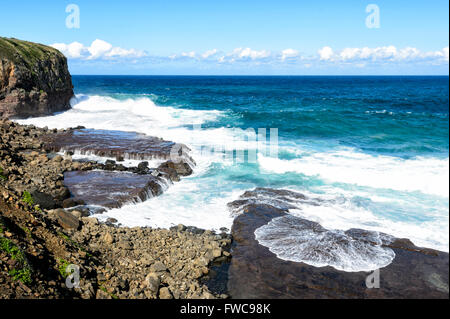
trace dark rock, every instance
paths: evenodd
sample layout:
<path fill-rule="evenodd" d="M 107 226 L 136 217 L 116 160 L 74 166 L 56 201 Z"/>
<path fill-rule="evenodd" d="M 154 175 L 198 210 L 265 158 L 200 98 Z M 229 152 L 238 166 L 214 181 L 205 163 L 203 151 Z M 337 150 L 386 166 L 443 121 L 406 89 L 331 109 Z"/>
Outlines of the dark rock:
<path fill-rule="evenodd" d="M 90 153 L 101 157 L 122 158 L 128 158 L 138 160 L 150 160 L 156 158 L 165 160 L 169 159 L 171 148 L 175 143 L 137 133 L 131 132 L 110 131 L 106 130 L 74 129 L 76 130 L 69 130 L 55 134 L 49 134 L 42 137 L 45 149 L 50 152 L 58 152 L 63 149 L 66 151 L 77 151 L 83 154 Z"/>
<path fill-rule="evenodd" d="M 71 198 L 67 198 L 69 199 L 65 199 L 62 203 L 63 208 L 69 208 L 77 206 L 84 205 L 85 203 L 83 200 L 79 199 Z"/>
<path fill-rule="evenodd" d="M 144 201 L 151 197 L 161 195 L 162 189 L 156 178 L 150 175 L 139 175 L 127 172 L 91 171 L 74 171 L 65 173 L 64 183 L 75 197 L 83 200 L 88 205 L 97 205 L 109 208 L 118 208 L 126 204 Z"/>
<path fill-rule="evenodd" d="M 56 212 L 54 217 L 55 217 L 59 224 L 59 225 L 65 229 L 78 229 L 78 228 L 80 224 L 79 220 L 72 214 L 62 209 L 58 209 Z"/>
<path fill-rule="evenodd" d="M 31 194 L 33 200 L 33 204 L 38 205 L 42 209 L 48 210 L 57 208 L 58 206 L 57 202 L 52 195 L 36 191 L 33 191 L 29 194 Z"/>
<path fill-rule="evenodd" d="M 255 230 L 267 224 L 277 217 L 287 216 L 285 207 L 290 205 L 292 198 L 286 203 L 282 204 L 280 198 L 286 195 L 283 191 L 276 190 L 272 193 L 274 198 L 281 207 L 277 207 L 264 203 L 245 201 L 252 197 L 249 191 L 237 202 L 230 203 L 230 207 L 235 208 L 240 207 L 241 215 L 237 216 L 233 223 L 232 232 L 234 240 L 232 247 L 233 256 L 229 270 L 229 278 L 228 287 L 232 298 L 259 299 L 290 298 L 296 299 L 303 298 L 449 298 L 448 284 L 449 254 L 429 249 L 425 249 L 414 246 L 409 240 L 397 239 L 383 243 L 395 252 L 395 257 L 389 265 L 380 269 L 380 288 L 374 288 L 370 289 L 366 287 L 366 279 L 372 272 L 351 272 L 341 271 L 329 266 L 323 267 L 316 267 L 300 262 L 293 262 L 280 259 L 266 247 L 259 244 L 255 237 Z M 352 229 L 344 232 L 355 240 L 371 244 L 373 240 L 368 231 Z M 319 231 L 324 231 L 319 224 L 298 218 L 298 223 L 292 226 L 297 227 L 304 222 L 310 227 L 314 227 Z M 271 191 L 265 188 L 263 192 L 270 197 Z M 309 200 L 305 197 L 296 196 L 302 200 Z M 255 190 L 252 195 L 259 192 Z"/>

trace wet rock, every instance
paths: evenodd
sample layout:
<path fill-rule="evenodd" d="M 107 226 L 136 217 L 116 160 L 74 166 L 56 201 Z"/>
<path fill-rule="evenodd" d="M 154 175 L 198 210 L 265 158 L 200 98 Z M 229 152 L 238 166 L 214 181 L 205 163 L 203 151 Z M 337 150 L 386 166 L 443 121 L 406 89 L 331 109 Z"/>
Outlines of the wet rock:
<path fill-rule="evenodd" d="M 88 205 L 97 205 L 109 208 L 118 208 L 126 204 L 141 202 L 162 193 L 162 188 L 157 179 L 150 175 L 141 175 L 125 172 L 91 171 L 74 171 L 65 173 L 64 182 L 74 196 L 82 200 Z"/>
<path fill-rule="evenodd" d="M 82 205 L 85 205 L 85 202 L 83 200 L 79 199 L 71 198 L 67 198 L 69 199 L 65 199 L 62 203 L 63 208 L 69 208 Z"/>
<path fill-rule="evenodd" d="M 233 256 L 229 270 L 228 288 L 232 298 L 255 298 L 262 299 L 285 298 L 434 298 L 448 298 L 448 291 L 442 283 L 448 283 L 448 275 L 449 257 L 448 253 L 416 247 L 410 241 L 393 238 L 387 235 L 373 237 L 373 232 L 351 229 L 345 232 L 344 236 L 350 236 L 360 245 L 380 245 L 395 252 L 395 257 L 391 263 L 380 269 L 380 289 L 367 289 L 366 280 L 372 271 L 346 272 L 329 266 L 317 267 L 301 262 L 282 260 L 267 247 L 260 244 L 255 238 L 255 231 L 277 219 L 286 217 L 287 207 L 296 202 L 296 206 L 311 199 L 291 193 L 284 199 L 286 191 L 273 190 L 273 201 L 271 206 L 266 199 L 272 195 L 270 189 L 264 189 L 261 193 L 257 190 L 247 193 L 236 202 L 230 203 L 230 207 L 242 213 L 234 220 L 232 231 L 234 240 L 233 249 Z M 294 231 L 285 242 L 287 246 L 295 237 L 296 227 L 310 227 L 311 233 L 328 231 L 318 224 L 299 218 L 296 222 L 295 218 L 290 220 L 290 226 Z M 345 241 L 341 243 L 339 235 L 334 243 L 326 244 L 330 251 L 337 245 L 346 245 Z M 319 246 L 312 253 L 321 255 L 327 253 Z M 280 232 L 276 236 L 283 236 Z M 312 247 L 300 245 L 299 247 Z"/>
<path fill-rule="evenodd" d="M 52 152 L 58 152 L 63 149 L 66 151 L 77 151 L 83 154 L 88 153 L 103 157 L 122 158 L 128 158 L 138 160 L 150 160 L 156 158 L 164 159 L 165 160 L 169 159 L 171 148 L 175 143 L 137 133 L 129 132 L 112 131 L 102 130 L 77 129 L 70 130 L 56 134 L 50 134 L 42 138 L 46 150 Z"/>

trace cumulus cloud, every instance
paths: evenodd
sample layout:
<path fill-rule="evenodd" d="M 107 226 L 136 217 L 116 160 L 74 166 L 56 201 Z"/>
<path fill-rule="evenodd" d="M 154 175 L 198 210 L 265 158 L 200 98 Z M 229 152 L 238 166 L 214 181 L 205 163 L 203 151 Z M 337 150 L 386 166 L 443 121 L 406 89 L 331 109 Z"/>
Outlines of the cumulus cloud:
<path fill-rule="evenodd" d="M 73 42 L 69 44 L 57 43 L 51 45 L 62 52 L 70 59 L 87 60 L 117 60 L 126 59 L 137 61 L 162 63 L 166 62 L 175 63 L 185 63 L 189 61 L 197 63 L 206 63 L 231 64 L 235 63 L 258 64 L 295 64 L 306 68 L 329 64 L 350 65 L 361 68 L 379 63 L 395 63 L 399 64 L 410 63 L 427 63 L 435 65 L 444 65 L 449 63 L 449 46 L 437 51 L 425 52 L 413 47 L 398 48 L 392 45 L 376 47 L 349 47 L 338 50 L 325 46 L 318 50 L 316 54 L 303 56 L 297 49 L 289 48 L 273 53 L 268 50 L 257 50 L 246 47 L 240 47 L 228 52 L 219 51 L 215 48 L 199 53 L 192 51 L 179 53 L 163 56 L 151 55 L 144 51 L 133 49 L 126 49 L 115 46 L 103 40 L 96 39 L 88 47 L 78 42 Z"/>
<path fill-rule="evenodd" d="M 448 62 L 448 46 L 440 51 L 423 52 L 418 49 L 413 47 L 409 47 L 398 49 L 394 46 L 387 46 L 371 48 L 367 47 L 359 48 L 346 48 L 342 50 L 337 54 L 333 54 L 328 60 L 333 59 L 336 61 L 347 62 L 356 62 L 360 63 L 361 61 L 370 62 L 406 62 L 417 61 L 415 62 L 433 60 L 443 60 Z M 321 56 L 320 51 L 318 56 Z"/>
<path fill-rule="evenodd" d="M 231 54 L 232 57 L 239 59 L 249 59 L 254 60 L 259 59 L 266 58 L 270 56 L 270 52 L 265 50 L 257 51 L 258 50 L 253 50 L 250 48 L 235 48 Z"/>
<path fill-rule="evenodd" d="M 92 60 L 103 59 L 126 58 L 138 58 L 143 57 L 148 55 L 144 51 L 132 49 L 124 49 L 119 47 L 115 47 L 111 44 L 103 40 L 97 39 L 92 42 L 90 46 L 85 46 L 78 42 L 74 42 L 69 44 L 59 43 L 52 44 L 51 46 L 57 49 L 71 59 L 79 59 Z"/>
<path fill-rule="evenodd" d="M 217 54 L 218 52 L 218 50 L 216 49 L 212 49 L 207 51 L 201 55 L 203 59 L 206 59 L 211 57 Z"/>
<path fill-rule="evenodd" d="M 320 60 L 324 60 L 326 61 L 331 60 L 334 54 L 334 53 L 331 47 L 327 46 L 326 46 L 322 48 L 318 51 L 319 57 L 320 55 Z"/>
<path fill-rule="evenodd" d="M 52 45 L 51 46 L 62 52 L 62 53 L 66 55 L 66 57 L 75 59 L 84 57 L 83 56 L 83 55 L 87 49 L 84 46 L 84 45 L 78 42 L 74 42 L 70 44 L 58 43 L 56 43 Z"/>
<path fill-rule="evenodd" d="M 180 55 L 183 57 L 194 58 L 196 57 L 196 52 L 194 51 L 190 51 L 192 52 L 184 52 Z"/>

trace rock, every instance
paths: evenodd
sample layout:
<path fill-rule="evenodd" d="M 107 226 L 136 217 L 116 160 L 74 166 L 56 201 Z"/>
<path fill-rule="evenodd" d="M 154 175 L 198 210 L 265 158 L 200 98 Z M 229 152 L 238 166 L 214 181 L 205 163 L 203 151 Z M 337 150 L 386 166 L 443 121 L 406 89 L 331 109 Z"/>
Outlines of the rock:
<path fill-rule="evenodd" d="M 141 202 L 146 200 L 150 197 L 162 193 L 162 189 L 156 178 L 150 175 L 140 175 L 127 172 L 105 171 L 72 171 L 64 174 L 64 183 L 70 189 L 70 193 L 77 198 L 81 199 L 88 205 L 95 205 L 110 208 L 119 208 L 126 204 L 134 202 Z"/>
<path fill-rule="evenodd" d="M 44 147 L 48 152 L 73 151 L 79 151 L 83 154 L 87 153 L 103 157 L 116 158 L 127 158 L 137 160 L 141 160 L 161 159 L 165 160 L 169 158 L 171 149 L 175 143 L 146 135 L 133 132 L 124 132 L 105 130 L 76 129 L 52 134 L 43 135 L 41 139 L 44 143 Z"/>
<path fill-rule="evenodd" d="M 69 212 L 78 219 L 81 219 L 83 217 L 83 213 L 77 210 L 73 210 Z"/>
<path fill-rule="evenodd" d="M 358 249 L 351 249 L 352 254 L 361 247 L 365 247 L 376 244 L 374 238 L 381 243 L 382 249 L 392 249 L 395 256 L 391 263 L 379 269 L 381 282 L 379 289 L 367 289 L 366 280 L 372 272 L 359 271 L 355 272 L 342 271 L 330 266 L 322 267 L 315 267 L 302 262 L 296 262 L 280 259 L 266 247 L 260 244 L 255 238 L 255 231 L 273 221 L 290 221 L 287 225 L 293 228 L 289 231 L 307 230 L 309 238 L 315 233 L 326 234 L 327 230 L 317 223 L 287 214 L 293 198 L 298 199 L 297 203 L 309 200 L 304 196 L 290 191 L 262 189 L 244 193 L 239 200 L 228 205 L 243 212 L 233 221 L 232 234 L 234 239 L 233 254 L 228 273 L 228 286 L 231 297 L 236 299 L 249 298 L 259 299 L 290 298 L 296 299 L 335 298 L 387 299 L 396 298 L 448 298 L 448 289 L 443 288 L 448 281 L 449 253 L 416 247 L 408 240 L 396 239 L 389 235 L 362 230 L 351 229 L 338 236 L 332 232 L 320 239 L 327 244 L 323 248 L 319 243 L 314 243 L 311 248 L 310 255 L 314 256 L 322 254 L 323 260 L 333 251 L 330 247 L 344 251 L 348 242 L 357 242 Z M 289 240 L 300 245 L 294 238 Z M 308 249 L 308 245 L 302 245 L 303 249 Z M 271 205 L 267 204 L 270 198 Z M 289 244 L 286 239 L 285 244 Z"/>
<path fill-rule="evenodd" d="M 164 287 L 159 290 L 159 298 L 162 299 L 173 299 L 173 297 L 169 289 L 170 288 Z"/>
<path fill-rule="evenodd" d="M 168 269 L 167 268 L 163 263 L 158 261 L 159 262 L 154 263 L 151 267 L 151 270 L 154 272 L 164 272 Z"/>
<path fill-rule="evenodd" d="M 40 44 L 9 38 L 0 37 L 0 118 L 23 118 L 47 115 L 57 112 L 70 109 L 70 99 L 74 96 L 72 81 L 68 68 L 66 57 L 56 49 Z"/>
<path fill-rule="evenodd" d="M 78 228 L 80 224 L 79 219 L 72 214 L 62 209 L 57 209 L 54 216 L 62 228 L 67 229 L 78 229 Z"/>
<path fill-rule="evenodd" d="M 146 276 L 145 281 L 146 286 L 152 294 L 157 294 L 158 292 L 161 281 L 159 275 L 158 275 L 155 273 L 150 273 Z"/>
<path fill-rule="evenodd" d="M 132 248 L 132 244 L 128 241 L 124 240 L 120 241 L 119 241 L 117 245 L 120 249 L 129 250 L 133 249 Z"/>
<path fill-rule="evenodd" d="M 36 191 L 32 191 L 31 194 L 33 200 L 33 204 L 36 205 L 40 205 L 38 206 L 42 209 L 49 210 L 57 208 L 57 204 L 54 199 L 52 195 Z"/>
<path fill-rule="evenodd" d="M 105 234 L 103 238 L 104 242 L 107 244 L 113 244 L 114 242 L 114 238 L 111 234 L 111 232 L 110 234 L 109 232 Z"/>
<path fill-rule="evenodd" d="M 63 208 L 69 208 L 81 205 L 83 205 L 86 203 L 82 200 L 72 198 L 68 198 L 68 199 L 63 200 L 62 204 Z"/>
<path fill-rule="evenodd" d="M 107 218 L 106 223 L 109 224 L 114 224 L 118 222 L 118 220 L 114 218 Z"/>
<path fill-rule="evenodd" d="M 52 160 L 53 161 L 59 163 L 60 163 L 65 159 L 60 155 L 55 156 Z"/>

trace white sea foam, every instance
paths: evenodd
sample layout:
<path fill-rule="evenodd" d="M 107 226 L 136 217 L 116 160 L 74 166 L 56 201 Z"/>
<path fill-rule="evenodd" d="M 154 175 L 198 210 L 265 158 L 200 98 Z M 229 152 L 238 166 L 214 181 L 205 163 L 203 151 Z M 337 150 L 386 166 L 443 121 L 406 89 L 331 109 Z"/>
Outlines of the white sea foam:
<path fill-rule="evenodd" d="M 306 206 L 297 211 L 293 210 L 291 214 L 318 222 L 328 229 L 366 228 L 412 239 L 415 244 L 448 251 L 448 199 L 449 159 L 416 158 L 407 160 L 385 156 L 373 156 L 349 149 L 330 151 L 316 151 L 295 147 L 296 159 L 284 160 L 258 154 L 258 163 L 263 173 L 271 175 L 293 172 L 315 177 L 326 182 L 322 188 L 313 189 L 302 187 L 301 191 L 311 196 L 318 196 L 331 201 L 323 206 Z M 21 120 L 20 123 L 53 128 L 66 128 L 82 125 L 88 128 L 139 132 L 186 144 L 192 149 L 192 157 L 198 162 L 193 175 L 171 186 L 162 196 L 140 203 L 111 210 L 98 217 L 102 220 L 113 217 L 126 226 L 168 227 L 179 224 L 217 230 L 223 227 L 230 229 L 233 220 L 225 204 L 234 200 L 246 190 L 259 186 L 245 180 L 234 181 L 226 166 L 234 163 L 225 162 L 220 153 L 203 152 L 202 147 L 213 148 L 217 145 L 225 149 L 248 149 L 256 147 L 255 143 L 245 141 L 246 133 L 225 127 L 195 130 L 191 126 L 218 120 L 222 117 L 235 116 L 221 111 L 192 110 L 166 106 L 157 106 L 151 99 L 144 97 L 122 100 L 98 96 L 78 96 L 73 102 L 71 110 L 53 116 Z M 421 212 L 429 218 L 421 222 L 406 220 L 411 216 L 384 216 L 363 205 L 358 205 L 350 201 L 356 196 L 370 198 L 373 203 L 393 204 L 408 207 L 407 203 L 422 199 L 421 194 L 431 194 L 447 200 L 447 204 L 432 203 L 433 199 L 417 202 Z M 281 145 L 280 151 L 292 152 L 291 146 Z M 218 174 L 215 166 L 224 167 Z M 418 195 L 409 195 L 404 192 L 411 192 Z M 360 186 L 368 188 L 363 191 Z"/>
<path fill-rule="evenodd" d="M 372 237 L 376 237 L 379 244 L 374 244 L 364 241 L 355 239 L 343 231 L 339 230 L 326 230 L 317 225 L 303 224 L 300 219 L 288 215 L 273 219 L 267 224 L 259 228 L 255 232 L 255 237 L 261 245 L 268 247 L 270 251 L 277 255 L 278 258 L 296 262 L 301 262 L 318 267 L 331 266 L 339 270 L 351 272 L 366 271 L 370 271 L 384 267 L 390 264 L 396 255 L 390 248 L 382 247 L 378 234 L 374 233 Z"/>
<path fill-rule="evenodd" d="M 287 160 L 265 156 L 261 154 L 258 155 L 258 162 L 263 170 L 280 174 L 290 172 L 301 173 L 308 176 L 319 176 L 326 181 L 354 184 L 360 186 L 407 191 L 417 191 L 449 198 L 449 158 L 443 159 L 419 157 L 412 159 L 404 159 L 387 156 L 375 156 L 348 149 L 339 151 L 325 152 L 304 155 L 295 159 Z"/>

